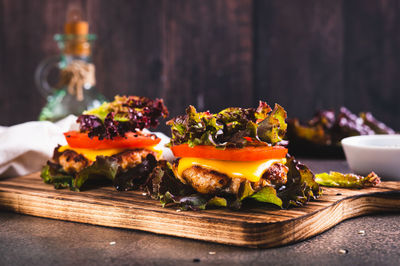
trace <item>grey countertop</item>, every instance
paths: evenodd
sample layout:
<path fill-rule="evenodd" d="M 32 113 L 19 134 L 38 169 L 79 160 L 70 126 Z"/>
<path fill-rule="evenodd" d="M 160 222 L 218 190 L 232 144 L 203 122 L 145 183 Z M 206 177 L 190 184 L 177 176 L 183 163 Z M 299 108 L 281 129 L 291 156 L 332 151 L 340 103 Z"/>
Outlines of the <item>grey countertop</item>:
<path fill-rule="evenodd" d="M 234 247 L 137 231 L 110 228 L 39 218 L 0 211 L 0 265 L 81 265 L 85 264 L 116 265 L 194 265 L 198 264 L 261 265 L 376 265 L 400 265 L 400 213 L 390 214 L 380 214 L 347 220 L 324 233 L 302 242 L 282 247 L 270 249 L 251 249 Z M 346 163 L 341 160 L 301 160 L 317 172 L 331 170 L 348 171 Z"/>

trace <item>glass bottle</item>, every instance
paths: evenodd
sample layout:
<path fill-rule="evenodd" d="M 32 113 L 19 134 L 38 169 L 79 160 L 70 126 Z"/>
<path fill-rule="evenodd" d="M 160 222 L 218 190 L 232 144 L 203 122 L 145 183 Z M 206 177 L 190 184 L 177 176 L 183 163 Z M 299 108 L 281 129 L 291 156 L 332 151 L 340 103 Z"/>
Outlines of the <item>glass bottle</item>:
<path fill-rule="evenodd" d="M 96 34 L 88 34 L 88 23 L 80 20 L 80 16 L 72 15 L 73 19 L 65 24 L 65 34 L 56 34 L 54 37 L 62 54 L 48 58 L 41 62 L 36 71 L 35 76 L 36 84 L 42 94 L 47 98 L 47 104 L 43 107 L 39 116 L 39 120 L 43 120 L 56 121 L 69 115 L 70 114 L 79 115 L 85 110 L 98 107 L 106 100 L 104 96 L 97 92 L 95 86 L 95 68 L 92 62 L 92 52 L 93 44 L 96 38 Z M 55 67 L 59 72 L 59 79 L 57 85 L 53 86 L 50 85 L 48 79 L 49 74 Z"/>

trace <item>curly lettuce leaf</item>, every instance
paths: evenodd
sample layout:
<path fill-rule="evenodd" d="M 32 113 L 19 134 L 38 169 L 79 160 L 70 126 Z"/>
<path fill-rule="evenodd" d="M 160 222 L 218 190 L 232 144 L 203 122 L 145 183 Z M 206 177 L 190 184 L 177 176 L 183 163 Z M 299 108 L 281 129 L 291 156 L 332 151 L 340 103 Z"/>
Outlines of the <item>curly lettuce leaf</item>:
<path fill-rule="evenodd" d="M 85 168 L 79 172 L 74 181 L 74 189 L 78 190 L 86 183 L 89 178 L 93 178 L 104 177 L 112 181 L 113 181 L 118 172 L 119 165 L 117 159 L 111 157 L 97 156 L 96 161 L 92 165 Z"/>
<path fill-rule="evenodd" d="M 152 154 L 148 154 L 141 162 L 133 167 L 122 169 L 117 159 L 113 157 L 105 156 L 97 156 L 96 161 L 91 165 L 83 169 L 77 174 L 68 174 L 62 171 L 60 165 L 53 163 L 49 161 L 46 166 L 43 167 L 41 176 L 45 183 L 54 184 L 55 188 L 69 188 L 75 191 L 79 191 L 84 187 L 94 182 L 89 181 L 99 181 L 110 180 L 115 188 L 118 190 L 133 190 L 144 187 L 147 182 L 149 182 L 149 176 L 158 163 Z"/>
<path fill-rule="evenodd" d="M 328 173 L 324 173 L 316 174 L 316 182 L 323 186 L 333 187 L 354 188 L 360 188 L 376 186 L 381 182 L 379 177 L 373 172 L 366 176 L 362 176 L 350 173 L 345 174 L 338 172 L 331 171 Z"/>
<path fill-rule="evenodd" d="M 187 143 L 191 147 L 202 144 L 207 145 L 215 145 L 214 140 L 216 136 L 218 131 L 222 129 L 222 125 L 218 125 L 215 118 L 210 113 L 206 112 L 197 112 L 193 106 L 189 106 L 186 110 L 186 116 L 179 116 L 167 122 L 167 125 L 171 125 L 171 132 L 173 137 L 171 139 L 171 143 Z"/>
<path fill-rule="evenodd" d="M 180 204 L 182 210 L 202 210 L 206 209 L 207 204 L 209 201 L 209 199 L 207 197 L 200 194 L 193 194 L 195 195 L 191 195 L 179 198 L 179 199 L 175 202 Z"/>
<path fill-rule="evenodd" d="M 298 139 L 304 139 L 312 142 L 319 145 L 330 145 L 331 143 L 331 136 L 327 135 L 323 126 L 319 124 L 316 124 L 316 125 L 312 127 L 306 126 L 301 125 L 298 119 L 290 119 L 288 122 L 288 137 L 291 141 L 295 143 L 297 138 Z"/>
<path fill-rule="evenodd" d="M 143 159 L 141 163 L 133 167 L 126 170 L 120 170 L 113 180 L 113 184 L 116 189 L 120 191 L 135 190 L 141 188 L 147 183 L 150 175 L 157 164 L 157 160 L 152 154 L 148 154 L 145 159 Z"/>
<path fill-rule="evenodd" d="M 298 119 L 288 119 L 288 137 L 294 147 L 301 141 L 305 141 L 309 143 L 324 146 L 340 146 L 340 142 L 343 138 L 351 136 L 377 134 L 395 134 L 395 131 L 379 121 L 369 112 L 361 113 L 358 116 L 343 106 L 337 114 L 332 110 L 323 110 L 316 113 L 312 119 L 303 124 L 300 123 Z"/>
<path fill-rule="evenodd" d="M 238 199 L 238 200 L 242 201 L 244 199 L 249 197 L 255 193 L 255 192 L 251 184 L 248 180 L 245 180 L 240 186 L 237 197 Z"/>
<path fill-rule="evenodd" d="M 289 169 L 287 177 L 287 183 L 282 187 L 278 189 L 277 194 L 279 198 L 283 201 L 283 207 L 286 208 L 290 206 L 302 206 L 312 199 L 317 199 L 322 193 L 322 191 L 315 179 L 314 175 L 309 168 L 297 161 L 296 161 L 294 157 L 288 157 L 286 165 Z"/>
<path fill-rule="evenodd" d="M 150 177 L 151 182 L 147 185 L 148 193 L 154 198 L 160 200 L 163 207 L 170 206 L 175 206 L 183 210 L 200 210 L 205 209 L 208 202 L 207 198 L 193 190 L 190 186 L 184 184 L 174 176 L 170 163 L 165 161 L 160 161 L 158 166 L 154 170 Z"/>
<path fill-rule="evenodd" d="M 43 167 L 43 168 L 40 175 L 44 182 L 48 184 L 53 184 L 56 189 L 67 188 L 73 188 L 73 183 L 74 177 L 70 175 L 59 172 L 59 173 L 52 171 L 51 166 L 52 165 L 47 165 Z"/>
<path fill-rule="evenodd" d="M 287 116 L 286 112 L 280 105 L 276 104 L 273 111 L 267 115 L 265 119 L 260 123 L 257 129 L 257 135 L 260 140 L 273 144 L 280 142 L 286 134 L 287 125 L 285 121 Z"/>
<path fill-rule="evenodd" d="M 173 173 L 171 165 L 168 161 L 160 160 L 157 165 L 149 175 L 149 182 L 146 183 L 146 188 L 148 193 L 156 198 L 169 192 L 176 196 L 187 195 L 191 194 L 195 191 L 189 186 L 184 184 L 178 179 L 177 179 Z"/>
<path fill-rule="evenodd" d="M 360 116 L 364 123 L 366 125 L 371 128 L 374 132 L 376 134 L 395 134 L 396 132 L 391 128 L 386 125 L 382 122 L 378 120 L 369 112 L 361 112 L 359 116 Z"/>
<path fill-rule="evenodd" d="M 227 207 L 228 203 L 226 199 L 222 197 L 214 196 L 216 197 L 211 198 L 207 203 L 207 208 L 208 206 L 223 207 Z"/>
<path fill-rule="evenodd" d="M 104 121 L 108 114 L 108 113 L 112 112 L 112 108 L 110 108 L 110 103 L 108 102 L 104 102 L 103 104 L 96 108 L 89 110 L 83 112 L 84 115 L 91 115 L 95 116 L 101 120 L 102 121 Z"/>
<path fill-rule="evenodd" d="M 271 113 L 271 108 L 264 102 L 260 102 L 257 109 L 251 108 L 239 108 L 233 107 L 225 109 L 216 114 L 212 114 L 208 112 L 197 112 L 193 106 L 189 106 L 186 110 L 186 115 L 176 117 L 167 122 L 171 129 L 171 133 L 172 137 L 169 146 L 187 143 L 191 147 L 198 145 L 211 145 L 221 149 L 232 147 L 238 148 L 250 145 L 268 145 L 264 142 L 274 145 L 282 139 L 287 127 L 285 122 L 286 112 L 277 104 Z M 260 121 L 264 121 L 260 130 Z"/>
<path fill-rule="evenodd" d="M 340 143 L 341 139 L 345 137 L 363 135 L 370 135 L 375 133 L 369 126 L 364 123 L 362 118 L 359 117 L 346 108 L 345 107 L 341 107 L 336 119 L 335 123 L 332 127 L 331 131 L 332 137 L 332 143 Z"/>
<path fill-rule="evenodd" d="M 273 187 L 267 186 L 257 192 L 253 194 L 250 196 L 249 197 L 255 200 L 260 202 L 269 203 L 282 207 L 283 202 L 282 201 L 277 195 L 277 194 L 276 190 Z"/>
<path fill-rule="evenodd" d="M 162 98 L 153 100 L 145 97 L 131 96 L 116 96 L 113 102 L 106 102 L 97 108 L 86 111 L 82 115 L 78 117 L 77 122 L 79 123 L 81 132 L 87 132 L 90 137 L 98 136 L 101 140 L 102 138 L 111 139 L 118 136 L 123 136 L 128 132 L 133 132 L 145 128 L 156 127 L 158 124 L 158 120 L 161 116 L 165 118 L 168 114 L 168 109 L 164 106 Z"/>

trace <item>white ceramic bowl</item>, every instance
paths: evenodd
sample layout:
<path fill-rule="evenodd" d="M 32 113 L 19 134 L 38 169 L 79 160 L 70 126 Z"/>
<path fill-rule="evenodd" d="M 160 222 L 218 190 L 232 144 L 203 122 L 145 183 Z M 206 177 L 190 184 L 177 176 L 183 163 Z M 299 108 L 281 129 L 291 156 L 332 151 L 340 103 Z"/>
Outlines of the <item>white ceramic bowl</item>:
<path fill-rule="evenodd" d="M 351 169 L 357 174 L 366 175 L 372 171 L 373 171 L 384 179 L 396 180 L 400 180 L 400 135 L 367 135 L 363 136 L 346 137 L 341 141 L 347 161 Z"/>

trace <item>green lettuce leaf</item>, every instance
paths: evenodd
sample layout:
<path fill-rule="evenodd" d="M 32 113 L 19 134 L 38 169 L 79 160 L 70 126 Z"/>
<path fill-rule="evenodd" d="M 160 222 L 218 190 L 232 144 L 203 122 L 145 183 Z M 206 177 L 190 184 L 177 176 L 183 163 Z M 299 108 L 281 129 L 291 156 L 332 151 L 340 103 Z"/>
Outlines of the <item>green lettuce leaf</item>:
<path fill-rule="evenodd" d="M 284 187 L 278 189 L 277 196 L 282 200 L 284 209 L 290 206 L 302 206 L 312 199 L 317 199 L 322 193 L 322 191 L 315 179 L 314 175 L 309 168 L 297 161 L 296 161 L 294 157 L 289 157 L 288 155 L 286 165 L 289 169 L 287 177 L 287 182 Z"/>
<path fill-rule="evenodd" d="M 88 110 L 83 112 L 84 115 L 93 115 L 97 117 L 103 121 L 105 120 L 108 114 L 112 112 L 115 113 L 114 120 L 120 122 L 128 122 L 130 119 L 129 115 L 129 111 L 130 111 L 128 107 L 126 107 L 127 105 L 128 98 L 124 96 L 115 96 L 115 97 L 114 101 L 110 102 L 105 102 L 101 105 L 99 107 Z M 140 110 L 140 108 L 136 108 L 136 110 Z"/>
<path fill-rule="evenodd" d="M 324 173 L 316 174 L 316 182 L 323 186 L 333 187 L 354 188 L 360 188 L 376 186 L 380 183 L 380 177 L 373 172 L 366 176 L 362 176 L 350 173 L 345 174 L 338 172 L 330 171 L 330 173 Z"/>
<path fill-rule="evenodd" d="M 282 207 L 283 202 L 282 201 L 277 195 L 276 190 L 272 187 L 268 186 L 263 188 L 257 192 L 251 195 L 250 198 L 254 199 L 260 202 L 269 203 Z"/>
<path fill-rule="evenodd" d="M 149 183 L 149 177 L 153 170 L 157 164 L 157 160 L 152 154 L 148 154 L 145 159 L 143 159 L 141 163 L 131 168 L 125 170 L 119 169 L 118 173 L 115 177 L 113 181 L 114 186 L 117 190 L 122 191 L 141 189 L 145 186 L 148 181 Z"/>
<path fill-rule="evenodd" d="M 260 140 L 273 144 L 275 144 L 283 140 L 284 135 L 285 137 L 287 126 L 285 120 L 287 116 L 286 112 L 280 105 L 276 104 L 273 111 L 269 114 L 266 117 L 259 125 L 257 129 L 257 135 Z"/>
<path fill-rule="evenodd" d="M 85 168 L 79 172 L 74 181 L 74 187 L 77 191 L 84 185 L 89 178 L 95 178 L 104 177 L 112 181 L 113 181 L 118 172 L 119 165 L 117 159 L 111 157 L 97 156 L 96 161 L 92 165 Z"/>
<path fill-rule="evenodd" d="M 158 99 L 154 100 L 145 97 L 133 96 L 115 96 L 113 101 L 109 102 L 105 102 L 98 107 L 83 112 L 84 115 L 93 115 L 104 121 L 109 114 L 110 113 L 115 113 L 114 120 L 120 122 L 128 122 L 131 118 L 132 113 L 140 112 L 141 116 L 145 116 L 148 111 L 153 108 L 158 109 L 156 113 L 160 116 L 166 117 L 168 114 L 167 108 L 163 105 L 163 101 Z"/>
<path fill-rule="evenodd" d="M 207 206 L 226 207 L 227 207 L 227 203 L 228 204 L 226 199 L 222 197 L 214 196 L 216 197 L 214 197 L 209 200 L 208 199 Z"/>
<path fill-rule="evenodd" d="M 106 102 L 97 108 L 86 111 L 78 117 L 77 121 L 81 132 L 87 133 L 90 138 L 97 136 L 101 139 L 112 139 L 115 137 L 124 137 L 126 133 L 144 129 L 145 128 L 155 127 L 159 124 L 158 120 L 161 116 L 165 118 L 168 114 L 168 111 L 164 104 L 162 99 L 158 99 L 152 100 L 146 97 L 130 96 L 115 96 L 114 101 L 110 102 Z"/>
<path fill-rule="evenodd" d="M 332 141 L 331 136 L 326 133 L 326 129 L 322 125 L 318 124 L 314 126 L 305 126 L 301 125 L 298 119 L 289 119 L 288 124 L 288 137 L 295 146 L 297 139 L 303 140 L 304 139 L 319 145 L 330 145 Z"/>
<path fill-rule="evenodd" d="M 157 165 L 153 170 L 149 177 L 149 182 L 147 182 L 145 188 L 147 192 L 151 197 L 160 201 L 163 207 L 170 206 L 175 206 L 183 210 L 196 210 L 205 209 L 208 201 L 209 200 L 200 194 L 196 194 L 194 190 L 189 186 L 183 183 L 174 176 L 171 165 L 170 163 L 164 160 L 160 160 Z"/>
<path fill-rule="evenodd" d="M 49 165 L 45 165 L 42 169 L 40 176 L 43 180 L 45 183 L 50 184 L 51 184 L 53 179 L 51 174 L 50 173 L 50 167 Z"/>
<path fill-rule="evenodd" d="M 179 179 L 177 179 L 173 173 L 171 165 L 168 161 L 160 160 L 157 165 L 152 171 L 149 176 L 149 182 L 146 183 L 146 187 L 147 192 L 155 198 L 159 198 L 161 194 L 162 196 L 169 192 L 173 195 L 179 196 L 188 195 L 192 194 L 194 191 L 191 187 L 187 185 L 182 183 Z"/>
<path fill-rule="evenodd" d="M 73 183 L 74 177 L 70 175 L 62 173 L 55 173 L 52 170 L 50 165 L 45 165 L 42 169 L 42 170 L 40 175 L 44 182 L 48 184 L 53 184 L 56 189 L 67 188 L 73 188 Z"/>
<path fill-rule="evenodd" d="M 171 133 L 172 137 L 169 146 L 187 143 L 191 147 L 198 145 L 212 145 L 218 148 L 223 149 L 227 147 L 241 147 L 249 145 L 266 145 L 265 141 L 273 145 L 280 141 L 285 133 L 286 129 L 286 122 L 285 124 L 286 112 L 278 104 L 271 113 L 271 108 L 264 102 L 260 102 L 257 109 L 251 108 L 239 108 L 233 107 L 225 109 L 216 114 L 212 114 L 208 112 L 197 112 L 193 106 L 189 106 L 186 110 L 186 115 L 176 117 L 167 122 L 171 129 Z M 258 122 L 262 120 L 262 127 Z M 252 139 L 249 142 L 248 138 Z"/>
<path fill-rule="evenodd" d="M 144 187 L 149 181 L 149 176 L 158 163 L 152 154 L 148 154 L 142 161 L 141 163 L 125 170 L 121 168 L 117 159 L 113 157 L 103 156 L 97 156 L 96 161 L 91 165 L 83 169 L 77 174 L 74 175 L 63 172 L 61 167 L 57 164 L 49 161 L 46 166 L 43 167 L 41 176 L 45 183 L 52 184 L 57 188 L 70 188 L 71 190 L 78 191 L 89 184 L 94 183 L 88 181 L 101 181 L 110 180 L 116 189 L 121 191 L 134 190 Z"/>
<path fill-rule="evenodd" d="M 208 197 L 200 194 L 193 194 L 195 195 L 191 195 L 179 198 L 176 202 L 175 200 L 175 202 L 180 204 L 182 210 L 202 210 L 206 209 L 206 207 L 209 201 Z"/>
<path fill-rule="evenodd" d="M 83 112 L 84 115 L 93 115 L 99 118 L 103 121 L 104 121 L 108 114 L 108 113 L 112 112 L 112 109 L 109 102 L 104 102 L 103 104 L 96 108 Z M 115 120 L 117 119 L 115 118 L 114 118 Z"/>
<path fill-rule="evenodd" d="M 241 185 L 238 192 L 237 198 L 241 201 L 246 198 L 254 194 L 255 192 L 251 185 L 251 183 L 247 180 L 241 184 Z"/>

